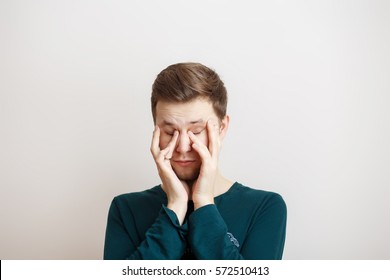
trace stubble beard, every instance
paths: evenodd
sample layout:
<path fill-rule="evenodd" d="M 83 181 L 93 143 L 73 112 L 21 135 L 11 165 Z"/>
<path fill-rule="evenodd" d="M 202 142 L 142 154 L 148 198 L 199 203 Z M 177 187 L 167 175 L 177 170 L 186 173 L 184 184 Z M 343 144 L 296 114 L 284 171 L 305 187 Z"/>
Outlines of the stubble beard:
<path fill-rule="evenodd" d="M 180 180 L 185 181 L 190 187 L 195 180 L 199 177 L 200 169 L 200 167 L 196 167 L 198 168 L 194 168 L 191 170 L 185 170 L 187 169 L 182 170 L 178 170 L 174 168 L 173 169 L 175 173 Z"/>

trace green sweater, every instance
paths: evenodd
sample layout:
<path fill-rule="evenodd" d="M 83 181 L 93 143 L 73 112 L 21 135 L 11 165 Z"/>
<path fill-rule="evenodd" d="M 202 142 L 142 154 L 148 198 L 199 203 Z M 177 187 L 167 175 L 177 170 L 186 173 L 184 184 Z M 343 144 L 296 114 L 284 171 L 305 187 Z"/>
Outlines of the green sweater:
<path fill-rule="evenodd" d="M 287 212 L 285 203 L 280 195 L 276 193 L 253 189 L 236 182 L 226 193 L 215 197 L 215 204 L 207 205 L 194 211 L 192 202 L 189 202 L 189 210 L 182 227 L 179 223 L 175 213 L 166 207 L 167 198 L 160 185 L 145 191 L 121 195 L 114 198 L 109 210 L 105 241 L 104 259 L 136 259 L 140 260 L 163 259 L 282 259 L 285 237 Z"/>

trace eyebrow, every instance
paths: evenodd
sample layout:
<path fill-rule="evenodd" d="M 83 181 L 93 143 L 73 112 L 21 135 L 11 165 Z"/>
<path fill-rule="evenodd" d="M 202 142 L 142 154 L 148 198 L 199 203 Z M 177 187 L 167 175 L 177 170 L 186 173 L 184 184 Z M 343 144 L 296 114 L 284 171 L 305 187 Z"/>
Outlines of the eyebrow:
<path fill-rule="evenodd" d="M 202 119 L 197 120 L 188 122 L 186 123 L 190 124 L 200 124 L 204 123 L 204 120 Z M 174 126 L 174 124 L 173 123 L 166 120 L 164 120 L 163 123 L 164 126 Z"/>

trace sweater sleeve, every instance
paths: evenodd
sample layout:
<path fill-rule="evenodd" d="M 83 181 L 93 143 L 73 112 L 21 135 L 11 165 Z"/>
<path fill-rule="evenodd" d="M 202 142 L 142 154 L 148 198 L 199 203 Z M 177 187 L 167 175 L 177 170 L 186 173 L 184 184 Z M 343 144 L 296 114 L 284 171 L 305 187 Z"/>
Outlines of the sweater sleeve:
<path fill-rule="evenodd" d="M 212 260 L 243 259 L 237 248 L 230 240 L 227 234 L 227 227 L 217 208 L 213 203 L 202 207 L 193 212 L 189 218 L 189 242 L 193 252 L 197 259 Z"/>
<path fill-rule="evenodd" d="M 173 211 L 163 206 L 160 211 L 158 216 L 155 221 L 147 231 L 145 235 L 145 239 L 138 245 L 136 241 L 137 231 L 133 213 L 126 211 L 126 215 L 120 211 L 116 199 L 114 199 L 110 207 L 107 224 L 105 240 L 104 255 L 104 259 L 125 259 L 142 260 L 165 259 L 180 259 L 184 252 L 186 247 L 186 235 L 187 229 L 179 224 L 177 217 Z M 126 219 L 126 225 L 131 225 L 126 227 L 124 219 Z"/>
<path fill-rule="evenodd" d="M 276 194 L 255 212 L 242 246 L 236 246 L 228 234 L 228 229 L 224 221 L 217 208 L 214 204 L 204 206 L 191 214 L 189 222 L 189 241 L 195 256 L 199 259 L 218 259 L 222 260 L 229 259 L 254 259 L 256 260 L 265 259 L 269 260 L 274 259 L 281 259 L 283 251 L 285 238 L 286 216 L 286 206 L 281 196 Z"/>

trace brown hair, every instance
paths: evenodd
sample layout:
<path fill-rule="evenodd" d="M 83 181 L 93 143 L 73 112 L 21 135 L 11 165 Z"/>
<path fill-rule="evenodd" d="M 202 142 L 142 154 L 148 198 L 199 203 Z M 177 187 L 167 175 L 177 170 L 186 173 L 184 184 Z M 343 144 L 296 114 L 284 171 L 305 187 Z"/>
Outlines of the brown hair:
<path fill-rule="evenodd" d="M 216 72 L 205 66 L 199 63 L 177 63 L 169 66 L 158 74 L 153 84 L 152 88 L 151 103 L 153 118 L 154 122 L 156 119 L 156 108 L 158 101 L 175 102 L 181 102 L 183 103 L 191 101 L 197 98 L 204 98 L 212 103 L 215 113 L 221 121 L 226 116 L 227 100 L 227 92 L 224 84 Z"/>

